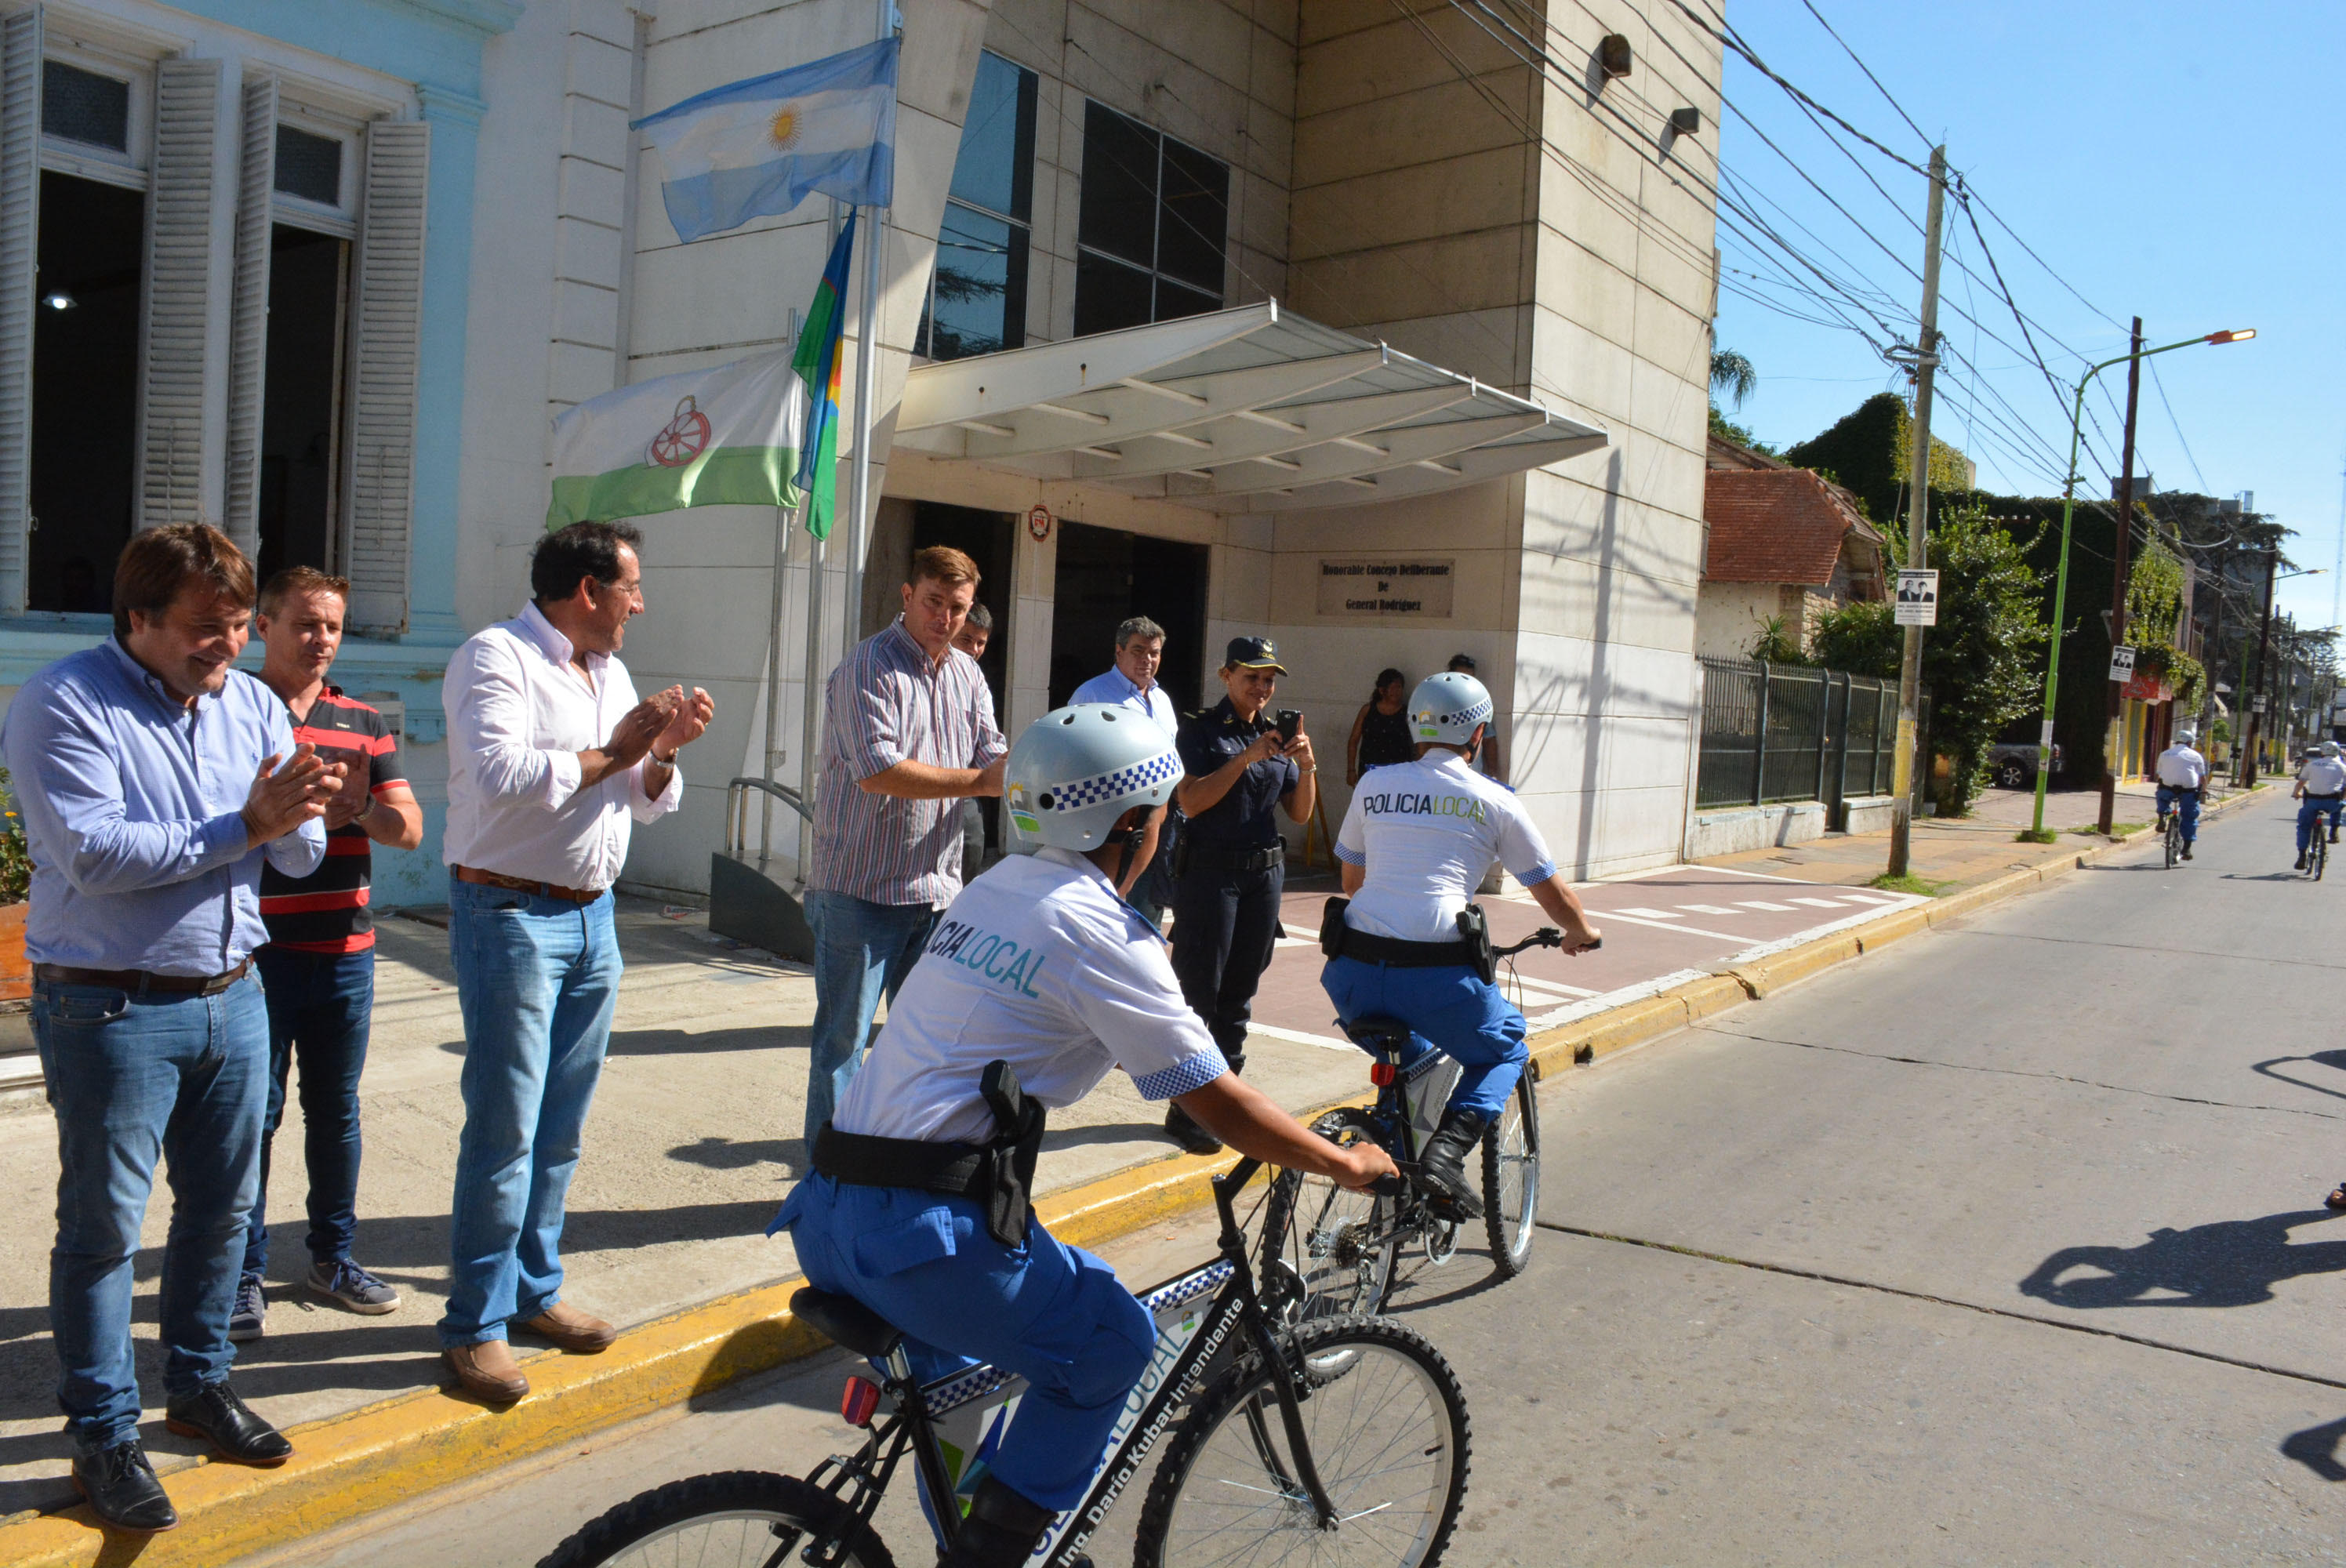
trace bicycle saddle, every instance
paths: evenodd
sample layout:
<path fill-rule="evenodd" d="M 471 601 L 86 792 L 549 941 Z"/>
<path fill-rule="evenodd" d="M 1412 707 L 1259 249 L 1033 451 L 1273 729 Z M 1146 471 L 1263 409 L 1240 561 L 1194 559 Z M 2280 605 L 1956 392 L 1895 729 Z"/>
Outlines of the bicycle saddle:
<path fill-rule="evenodd" d="M 822 1291 L 810 1287 L 795 1291 L 789 1304 L 793 1314 L 842 1347 L 870 1359 L 882 1359 L 892 1352 L 903 1339 L 903 1333 L 852 1297 Z"/>
<path fill-rule="evenodd" d="M 1357 1044 L 1369 1050 L 1383 1054 L 1397 1055 L 1412 1036 L 1411 1025 L 1399 1019 L 1385 1015 L 1365 1015 L 1345 1025 L 1348 1035 Z"/>

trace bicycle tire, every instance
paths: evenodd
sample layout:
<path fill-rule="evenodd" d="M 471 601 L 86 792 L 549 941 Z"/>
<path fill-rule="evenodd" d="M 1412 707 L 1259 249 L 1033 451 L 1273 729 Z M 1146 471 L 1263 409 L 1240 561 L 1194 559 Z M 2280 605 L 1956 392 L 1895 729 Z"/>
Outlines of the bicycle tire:
<path fill-rule="evenodd" d="M 1540 1166 L 1538 1108 L 1533 1076 L 1527 1065 L 1505 1110 L 1483 1139 L 1484 1227 L 1495 1272 L 1503 1279 L 1513 1279 L 1525 1270 L 1535 1231 Z"/>
<path fill-rule="evenodd" d="M 1300 1413 L 1315 1464 L 1341 1522 L 1332 1536 L 1321 1530 L 1287 1461 L 1288 1441 L 1267 1366 L 1251 1351 L 1196 1399 L 1182 1417 L 1148 1494 L 1136 1534 L 1135 1568 L 1199 1568 L 1207 1563 L 1366 1562 L 1426 1568 L 1440 1562 L 1457 1522 L 1471 1467 L 1471 1427 L 1463 1388 L 1440 1351 L 1415 1331 L 1388 1318 L 1329 1318 L 1280 1333 L 1301 1397 Z M 1348 1527 L 1364 1550 L 1345 1550 Z"/>
<path fill-rule="evenodd" d="M 1290 1298 L 1279 1301 L 1277 1315 L 1284 1322 L 1300 1323 L 1338 1315 L 1372 1314 L 1382 1309 L 1393 1287 L 1400 1241 L 1389 1236 L 1398 1209 L 1395 1199 L 1345 1190 L 1328 1178 L 1284 1167 L 1274 1177 L 1265 1209 L 1262 1256 L 1267 1281 L 1275 1270 L 1284 1270 L 1283 1288 Z M 1355 1106 L 1328 1112 L 1312 1125 L 1314 1132 L 1341 1145 L 1378 1141 L 1374 1117 Z"/>
<path fill-rule="evenodd" d="M 2318 881 L 2323 878 L 2326 868 L 2328 844 L 2321 826 L 2318 821 L 2315 830 L 2311 860 L 2312 879 Z"/>
<path fill-rule="evenodd" d="M 767 1472 L 738 1471 L 700 1475 L 654 1488 L 616 1506 L 565 1539 L 536 1568 L 669 1568 L 673 1564 L 759 1564 L 796 1559 L 797 1543 L 781 1541 L 777 1532 L 788 1528 L 804 1532 L 827 1528 L 849 1510 L 837 1498 L 805 1481 Z M 842 1568 L 895 1568 L 892 1557 L 877 1535 L 865 1526 L 850 1538 Z"/>
<path fill-rule="evenodd" d="M 2179 821 L 2171 821 L 2164 833 L 2165 864 L 2167 869 L 2172 869 L 2178 864 L 2179 857 L 2180 837 Z"/>

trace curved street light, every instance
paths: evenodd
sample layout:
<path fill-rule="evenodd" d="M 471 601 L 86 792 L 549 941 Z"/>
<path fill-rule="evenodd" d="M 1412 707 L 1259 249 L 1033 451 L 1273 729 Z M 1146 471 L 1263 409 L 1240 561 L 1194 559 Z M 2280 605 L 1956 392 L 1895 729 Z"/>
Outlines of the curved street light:
<path fill-rule="evenodd" d="M 2035 841 L 2047 841 L 2044 823 L 2045 801 L 2053 750 L 2053 730 L 2063 625 L 2066 614 L 2066 588 L 2072 529 L 2084 397 L 2091 380 L 2111 366 L 2199 344 L 2217 345 L 2249 341 L 2257 335 L 2254 328 L 2220 331 L 2119 356 L 2092 365 L 2077 382 L 2073 405 L 2072 443 L 2063 495 L 2064 508 L 2053 621 L 2044 691 L 2039 764 L 2037 768 L 2033 825 L 2027 837 Z M 2120 519 L 2120 526 L 2128 526 L 2129 519 Z"/>

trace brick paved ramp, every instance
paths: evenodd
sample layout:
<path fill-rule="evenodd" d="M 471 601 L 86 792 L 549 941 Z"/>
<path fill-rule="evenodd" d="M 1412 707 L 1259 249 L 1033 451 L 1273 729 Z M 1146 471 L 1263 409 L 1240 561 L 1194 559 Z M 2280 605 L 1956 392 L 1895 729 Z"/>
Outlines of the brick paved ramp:
<path fill-rule="evenodd" d="M 1829 885 L 1711 866 L 1680 866 L 1576 887 L 1593 921 L 1606 934 L 1598 952 L 1572 959 L 1552 950 L 1532 950 L 1515 960 L 1525 1011 L 1535 1027 L 1552 1026 L 1689 977 L 1747 960 L 1762 951 L 1925 901 L 1916 896 Z M 1259 992 L 1253 1014 L 1256 1032 L 1275 1040 L 1349 1049 L 1319 979 L 1322 964 L 1317 940 L 1326 892 L 1304 891 L 1287 894 L 1282 913 L 1287 932 Z M 1520 940 L 1548 921 L 1527 893 L 1517 890 L 1479 900 L 1490 917 L 1494 942 L 1504 945 Z"/>

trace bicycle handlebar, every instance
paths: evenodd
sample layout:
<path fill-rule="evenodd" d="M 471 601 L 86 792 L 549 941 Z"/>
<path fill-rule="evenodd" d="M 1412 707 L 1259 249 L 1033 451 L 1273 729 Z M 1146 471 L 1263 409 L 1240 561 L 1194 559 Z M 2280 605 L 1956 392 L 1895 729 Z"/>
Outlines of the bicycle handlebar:
<path fill-rule="evenodd" d="M 1522 941 L 1507 946 L 1494 947 L 1492 951 L 1494 958 L 1513 956 L 1535 946 L 1560 948 L 1564 945 L 1560 928 L 1545 925 Z M 1602 937 L 1578 950 L 1582 952 L 1592 952 L 1602 948 Z"/>

